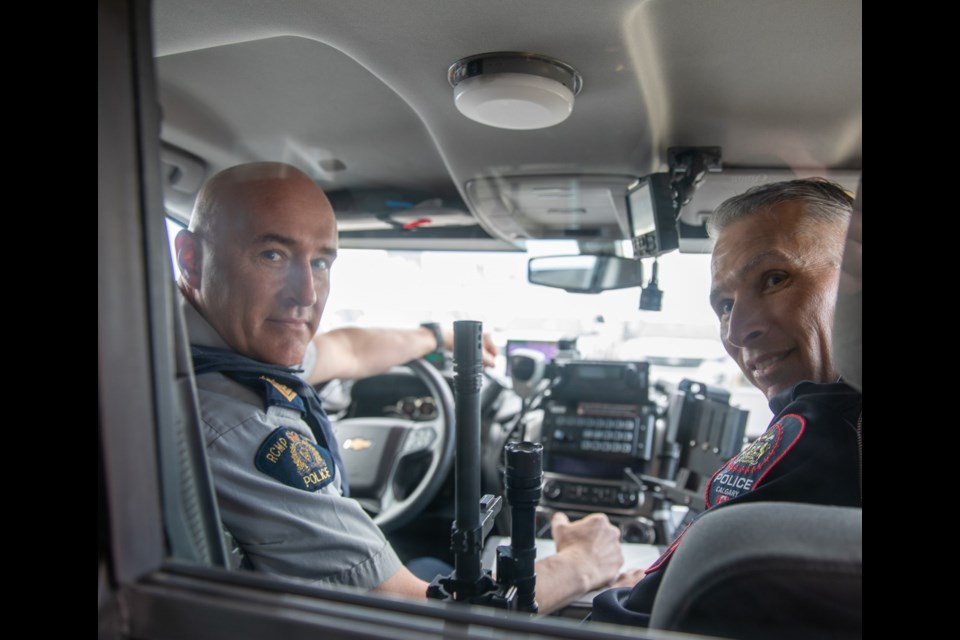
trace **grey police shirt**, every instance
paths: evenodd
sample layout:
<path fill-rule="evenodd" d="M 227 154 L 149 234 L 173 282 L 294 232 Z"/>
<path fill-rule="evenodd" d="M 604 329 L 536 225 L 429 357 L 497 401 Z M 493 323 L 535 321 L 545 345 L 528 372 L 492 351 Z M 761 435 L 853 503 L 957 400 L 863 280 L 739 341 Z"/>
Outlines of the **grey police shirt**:
<path fill-rule="evenodd" d="M 258 469 L 255 461 L 262 446 L 282 428 L 312 443 L 316 441 L 309 426 L 296 411 L 275 407 L 266 408 L 264 399 L 252 390 L 219 373 L 208 373 L 197 376 L 202 429 L 223 524 L 236 540 L 255 569 L 267 573 L 301 578 L 320 583 L 372 588 L 384 582 L 401 568 L 401 562 L 378 528 L 355 500 L 341 496 L 340 489 L 341 468 L 336 470 L 334 481 L 314 491 L 288 484 Z M 180 296 L 191 344 L 229 349 L 218 333 L 184 297 Z M 315 359 L 312 343 L 306 360 L 311 367 Z"/>

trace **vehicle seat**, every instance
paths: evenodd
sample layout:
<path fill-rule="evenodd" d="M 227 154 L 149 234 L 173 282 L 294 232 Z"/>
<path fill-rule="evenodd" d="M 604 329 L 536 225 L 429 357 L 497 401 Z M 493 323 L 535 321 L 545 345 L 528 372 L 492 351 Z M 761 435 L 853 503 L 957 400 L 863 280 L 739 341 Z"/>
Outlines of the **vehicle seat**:
<path fill-rule="evenodd" d="M 787 503 L 751 503 L 725 507 L 699 520 L 686 534 L 667 571 L 652 610 L 651 628 L 736 638 L 862 638 L 862 509 Z"/>
<path fill-rule="evenodd" d="M 243 563 L 230 536 L 221 528 L 219 514 L 201 431 L 196 388 L 185 321 L 175 292 L 172 296 L 172 330 L 173 343 L 172 374 L 175 406 L 169 429 L 161 429 L 159 434 L 166 532 L 171 554 L 175 559 L 215 567 L 236 568 Z"/>

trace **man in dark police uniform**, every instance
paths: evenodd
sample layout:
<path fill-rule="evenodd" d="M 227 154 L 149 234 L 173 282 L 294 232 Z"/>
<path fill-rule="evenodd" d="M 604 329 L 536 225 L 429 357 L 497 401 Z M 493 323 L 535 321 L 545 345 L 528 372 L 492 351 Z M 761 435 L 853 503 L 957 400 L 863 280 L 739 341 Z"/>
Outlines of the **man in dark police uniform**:
<path fill-rule="evenodd" d="M 720 205 L 707 225 L 715 242 L 712 260 L 711 304 L 720 321 L 722 343 L 751 383 L 765 393 L 775 417 L 766 432 L 716 473 L 707 488 L 705 518 L 718 506 L 755 501 L 778 501 L 860 507 L 861 394 L 840 380 L 831 354 L 831 336 L 847 226 L 854 202 L 840 186 L 815 178 L 759 186 Z M 669 561 L 683 537 L 683 530 L 633 589 L 611 589 L 595 597 L 592 620 L 647 626 L 655 597 Z"/>

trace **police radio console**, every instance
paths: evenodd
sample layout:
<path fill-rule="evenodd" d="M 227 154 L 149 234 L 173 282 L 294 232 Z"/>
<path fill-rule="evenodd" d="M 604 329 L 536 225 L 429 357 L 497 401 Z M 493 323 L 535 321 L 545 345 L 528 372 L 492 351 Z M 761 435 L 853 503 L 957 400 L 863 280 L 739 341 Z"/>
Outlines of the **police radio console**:
<path fill-rule="evenodd" d="M 545 483 L 542 504 L 546 509 L 604 512 L 625 517 L 621 524 L 625 540 L 635 542 L 653 542 L 653 522 L 642 517 L 644 496 L 629 474 L 636 476 L 644 474 L 652 457 L 657 409 L 649 398 L 649 364 L 642 362 L 574 360 L 555 362 L 551 365 L 553 383 L 543 403 L 544 416 L 541 431 Z"/>

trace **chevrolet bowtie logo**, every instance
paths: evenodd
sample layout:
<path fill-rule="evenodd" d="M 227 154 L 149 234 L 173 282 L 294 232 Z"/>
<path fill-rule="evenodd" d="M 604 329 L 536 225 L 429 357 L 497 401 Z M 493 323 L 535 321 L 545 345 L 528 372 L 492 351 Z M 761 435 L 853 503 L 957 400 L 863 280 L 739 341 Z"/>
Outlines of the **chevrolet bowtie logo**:
<path fill-rule="evenodd" d="M 372 446 L 372 442 L 364 437 L 359 437 L 347 439 L 344 443 L 344 449 L 360 451 L 364 450 Z"/>

